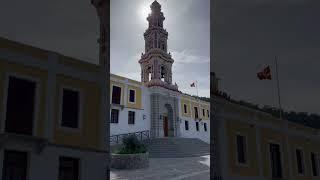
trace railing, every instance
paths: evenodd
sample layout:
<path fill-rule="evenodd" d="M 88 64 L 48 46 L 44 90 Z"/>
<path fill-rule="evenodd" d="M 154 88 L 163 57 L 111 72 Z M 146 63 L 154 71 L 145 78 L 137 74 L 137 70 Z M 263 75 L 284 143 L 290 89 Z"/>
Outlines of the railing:
<path fill-rule="evenodd" d="M 145 130 L 147 131 L 142 131 L 130 133 L 123 134 L 111 135 L 109 139 L 109 141 L 111 145 L 118 144 L 122 143 L 123 138 L 131 135 L 135 135 L 140 141 L 147 140 L 150 138 L 150 134 L 149 130 Z"/>

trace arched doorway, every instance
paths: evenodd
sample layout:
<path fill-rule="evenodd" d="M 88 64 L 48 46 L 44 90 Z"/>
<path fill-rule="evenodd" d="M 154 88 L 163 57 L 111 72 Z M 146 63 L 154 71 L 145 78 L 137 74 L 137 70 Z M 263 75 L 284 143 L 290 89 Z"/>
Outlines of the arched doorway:
<path fill-rule="evenodd" d="M 163 117 L 163 126 L 164 136 L 167 137 L 174 137 L 175 132 L 174 128 L 173 113 L 173 109 L 171 105 L 169 104 L 165 104 L 165 108 L 167 109 L 167 113 L 166 116 Z"/>

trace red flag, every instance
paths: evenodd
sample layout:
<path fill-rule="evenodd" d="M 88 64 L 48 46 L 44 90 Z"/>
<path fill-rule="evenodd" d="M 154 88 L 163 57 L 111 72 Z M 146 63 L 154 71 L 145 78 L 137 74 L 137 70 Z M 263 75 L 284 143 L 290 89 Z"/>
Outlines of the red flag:
<path fill-rule="evenodd" d="M 271 71 L 269 66 L 267 66 L 267 67 L 262 70 L 262 71 L 257 73 L 257 78 L 258 76 L 259 80 L 267 79 L 271 80 Z"/>
<path fill-rule="evenodd" d="M 195 87 L 195 83 L 194 82 L 189 86 L 194 87 Z"/>

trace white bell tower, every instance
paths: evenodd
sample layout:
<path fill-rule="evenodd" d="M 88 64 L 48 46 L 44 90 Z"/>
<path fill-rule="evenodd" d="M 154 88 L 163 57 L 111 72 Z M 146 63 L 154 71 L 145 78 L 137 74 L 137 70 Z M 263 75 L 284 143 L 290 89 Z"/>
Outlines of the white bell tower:
<path fill-rule="evenodd" d="M 172 65 L 174 61 L 171 57 L 171 55 L 167 50 L 167 45 L 168 33 L 163 27 L 163 22 L 165 18 L 162 11 L 161 13 L 161 6 L 156 0 L 150 6 L 152 11 L 147 18 L 149 23 L 148 28 L 144 33 L 145 45 L 145 53 L 143 53 L 139 62 L 141 66 L 141 80 L 144 85 L 148 87 L 155 86 L 160 86 L 171 90 L 178 91 L 177 85 L 172 85 Z"/>

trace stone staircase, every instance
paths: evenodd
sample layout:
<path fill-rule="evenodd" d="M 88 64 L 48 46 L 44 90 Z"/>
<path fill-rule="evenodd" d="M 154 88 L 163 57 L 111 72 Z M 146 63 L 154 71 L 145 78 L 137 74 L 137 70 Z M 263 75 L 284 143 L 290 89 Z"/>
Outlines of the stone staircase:
<path fill-rule="evenodd" d="M 150 139 L 147 143 L 146 142 L 149 153 L 150 158 L 172 158 L 191 157 L 197 157 L 210 154 L 210 145 L 196 138 L 183 138 L 171 137 L 169 138 L 162 138 Z"/>

